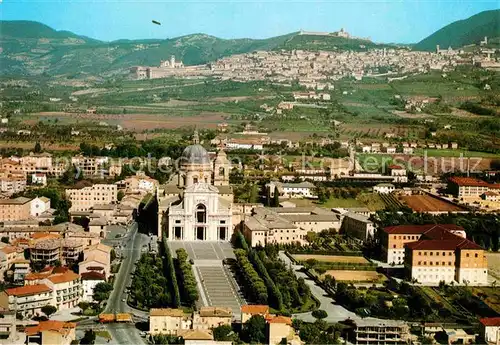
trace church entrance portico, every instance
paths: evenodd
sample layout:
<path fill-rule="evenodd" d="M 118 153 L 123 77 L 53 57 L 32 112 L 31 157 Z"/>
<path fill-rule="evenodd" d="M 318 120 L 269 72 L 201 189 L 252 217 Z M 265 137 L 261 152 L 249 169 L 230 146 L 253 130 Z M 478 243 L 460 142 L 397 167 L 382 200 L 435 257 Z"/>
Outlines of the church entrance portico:
<path fill-rule="evenodd" d="M 205 232 L 206 228 L 203 226 L 197 226 L 196 229 L 196 239 L 199 240 L 205 240 L 206 230 Z"/>

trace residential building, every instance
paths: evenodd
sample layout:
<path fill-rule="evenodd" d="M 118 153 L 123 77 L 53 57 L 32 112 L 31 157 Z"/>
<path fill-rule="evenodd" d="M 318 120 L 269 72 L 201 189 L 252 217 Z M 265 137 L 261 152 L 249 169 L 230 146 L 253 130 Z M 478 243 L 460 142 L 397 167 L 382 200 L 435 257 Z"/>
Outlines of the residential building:
<path fill-rule="evenodd" d="M 47 183 L 47 175 L 44 173 L 33 173 L 31 176 L 31 180 L 32 184 L 40 185 L 45 186 Z"/>
<path fill-rule="evenodd" d="M 106 245 L 99 243 L 84 250 L 84 260 L 79 263 L 79 270 L 80 274 L 88 272 L 97 272 L 102 274 L 108 279 L 111 274 L 111 252 L 112 248 Z"/>
<path fill-rule="evenodd" d="M 71 345 L 76 339 L 76 323 L 50 320 L 48 321 L 41 321 L 35 326 L 30 326 L 25 328 L 25 333 L 27 338 L 26 343 L 30 344 L 51 345 Z"/>
<path fill-rule="evenodd" d="M 103 274 L 96 271 L 90 271 L 88 272 L 80 273 L 81 277 L 82 287 L 83 293 L 82 300 L 90 303 L 94 302 L 94 298 L 93 298 L 95 286 L 100 283 L 106 282 L 106 276 Z"/>
<path fill-rule="evenodd" d="M 389 183 L 379 183 L 373 187 L 373 191 L 376 193 L 383 194 L 388 194 L 394 191 L 395 190 L 395 186 L 393 184 Z"/>
<path fill-rule="evenodd" d="M 356 345 L 405 345 L 409 343 L 410 339 L 410 332 L 409 327 L 404 321 L 390 320 L 383 320 L 366 318 L 366 319 L 355 320 L 353 329 L 349 338 L 352 343 Z"/>
<path fill-rule="evenodd" d="M 24 252 L 22 248 L 14 247 L 15 246 L 6 245 L 0 249 L 0 281 L 3 281 L 4 275 L 11 267 L 16 260 L 24 258 Z"/>
<path fill-rule="evenodd" d="M 23 197 L 16 197 L 18 198 L 0 200 L 0 221 L 16 221 L 29 219 L 31 215 L 31 199 Z"/>
<path fill-rule="evenodd" d="M 21 192 L 25 190 L 27 185 L 26 180 L 24 177 L 20 177 L 15 175 L 8 175 L 10 176 L 6 176 L 0 177 L 0 190 L 1 192 L 7 194 L 5 195 L 10 195 Z"/>
<path fill-rule="evenodd" d="M 270 309 L 268 305 L 242 305 L 241 308 L 241 323 L 243 324 L 249 320 L 252 316 L 256 315 L 260 315 L 264 317 L 265 318 L 269 315 L 270 311 Z"/>
<path fill-rule="evenodd" d="M 200 330 L 210 330 L 219 326 L 224 325 L 231 325 L 232 321 L 232 312 L 231 308 L 206 306 L 205 307 L 201 307 L 199 311 L 193 313 L 193 329 Z"/>
<path fill-rule="evenodd" d="M 159 185 L 158 181 L 148 176 L 142 171 L 138 171 L 134 176 L 127 177 L 126 179 L 116 182 L 119 189 L 124 189 L 128 193 L 155 193 L 156 189 Z"/>
<path fill-rule="evenodd" d="M 287 345 L 289 341 L 295 337 L 295 333 L 292 325 L 292 321 L 290 317 L 280 316 L 272 316 L 267 319 L 267 336 L 269 345 L 275 345 L 280 344 L 284 338 L 287 339 Z"/>
<path fill-rule="evenodd" d="M 57 307 L 58 310 L 68 309 L 76 307 L 81 300 L 83 292 L 80 279 L 80 275 L 68 269 L 66 272 L 53 274 L 44 280 L 45 284 L 51 289 L 53 296 L 53 305 Z"/>
<path fill-rule="evenodd" d="M 383 257 L 387 263 L 402 264 L 404 263 L 405 250 L 404 248 L 405 244 L 418 241 L 426 232 L 436 229 L 442 229 L 462 237 L 465 238 L 465 230 L 460 226 L 452 224 L 429 224 L 425 225 L 406 225 L 390 226 L 382 229 L 381 236 L 381 242 Z"/>
<path fill-rule="evenodd" d="M 49 235 L 34 241 L 30 246 L 30 260 L 33 262 L 42 262 L 48 265 L 55 265 L 57 262 L 62 263 L 62 256 L 61 239 L 56 235 Z"/>
<path fill-rule="evenodd" d="M 394 177 L 394 182 L 403 183 L 404 183 L 408 182 L 407 172 L 406 168 L 403 167 L 399 165 L 394 165 L 394 164 L 388 166 L 389 171 L 390 175 Z"/>
<path fill-rule="evenodd" d="M 94 205 L 103 204 L 112 204 L 117 202 L 117 186 L 113 184 L 95 184 L 92 186 L 86 187 L 79 189 L 66 189 L 66 195 L 70 202 L 71 200 L 71 205 L 70 212 L 77 211 L 88 211 L 94 207 Z"/>
<path fill-rule="evenodd" d="M 44 306 L 53 302 L 53 296 L 51 288 L 44 284 L 25 286 L 8 289 L 0 293 L 0 306 L 11 311 L 15 311 L 24 317 L 27 318 L 34 316 L 41 313 L 41 308 Z"/>
<path fill-rule="evenodd" d="M 177 335 L 182 330 L 191 329 L 192 323 L 190 315 L 185 313 L 182 309 L 175 309 L 165 308 L 161 309 L 155 308 L 150 309 L 149 322 L 149 332 L 151 335 L 164 334 Z"/>
<path fill-rule="evenodd" d="M 496 345 L 500 344 L 500 317 L 491 317 L 489 318 L 483 318 L 479 320 L 481 325 L 481 334 L 483 338 L 487 344 L 492 344 Z"/>
<path fill-rule="evenodd" d="M 30 273 L 30 261 L 28 260 L 22 259 L 18 259 L 13 262 L 12 266 L 13 276 L 13 281 L 16 283 L 23 282 L 26 276 L 26 275 Z"/>
<path fill-rule="evenodd" d="M 278 192 L 279 196 L 283 198 L 317 198 L 315 191 L 315 185 L 312 183 L 307 181 L 298 183 L 283 183 L 275 181 L 271 181 L 270 183 L 266 184 L 266 188 L 268 189 L 270 197 L 274 197 L 274 193 Z"/>

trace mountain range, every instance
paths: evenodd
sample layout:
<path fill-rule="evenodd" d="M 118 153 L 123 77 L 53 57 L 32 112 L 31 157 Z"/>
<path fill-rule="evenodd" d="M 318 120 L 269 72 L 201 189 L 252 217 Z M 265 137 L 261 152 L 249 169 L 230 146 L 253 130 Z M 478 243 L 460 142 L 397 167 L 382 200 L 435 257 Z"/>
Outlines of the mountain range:
<path fill-rule="evenodd" d="M 0 21 L 0 75 L 36 75 L 45 74 L 52 77 L 62 76 L 72 78 L 81 78 L 93 76 L 107 76 L 123 72 L 135 65 L 157 66 L 161 60 L 173 55 L 187 65 L 203 64 L 225 56 L 259 50 L 294 49 L 313 50 L 364 50 L 376 47 L 385 47 L 390 45 L 378 44 L 363 39 L 293 33 L 266 39 L 223 39 L 204 34 L 193 34 L 169 39 L 123 40 L 105 42 L 66 31 L 57 31 L 41 23 L 29 21 Z M 434 50 L 436 45 L 456 47 L 479 42 L 484 36 L 499 37 L 500 10 L 481 12 L 467 19 L 450 24 L 415 45 L 414 50 Z"/>

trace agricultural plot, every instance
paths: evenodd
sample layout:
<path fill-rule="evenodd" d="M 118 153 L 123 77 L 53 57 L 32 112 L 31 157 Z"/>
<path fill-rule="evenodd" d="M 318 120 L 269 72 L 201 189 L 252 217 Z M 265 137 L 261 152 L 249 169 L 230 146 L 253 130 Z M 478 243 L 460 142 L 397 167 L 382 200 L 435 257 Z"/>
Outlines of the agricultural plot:
<path fill-rule="evenodd" d="M 461 207 L 450 202 L 447 202 L 432 196 L 426 194 L 424 195 L 420 195 L 402 196 L 401 198 L 405 204 L 416 212 L 456 212 L 465 211 L 465 209 Z"/>
<path fill-rule="evenodd" d="M 327 270 L 322 277 L 323 279 L 325 275 L 330 275 L 338 281 L 353 282 L 362 282 L 377 283 L 382 282 L 387 279 L 385 276 L 375 271 L 369 271 L 347 270 Z"/>
<path fill-rule="evenodd" d="M 387 207 L 391 208 L 398 209 L 402 208 L 404 206 L 398 199 L 395 195 L 391 193 L 392 194 L 380 194 L 381 199 L 383 200 Z"/>
<path fill-rule="evenodd" d="M 369 261 L 363 257 L 359 256 L 347 256 L 325 255 L 303 254 L 294 254 L 293 257 L 298 261 L 305 261 L 311 259 L 317 260 L 318 262 L 339 263 L 357 263 L 361 264 L 365 263 L 369 263 Z"/>

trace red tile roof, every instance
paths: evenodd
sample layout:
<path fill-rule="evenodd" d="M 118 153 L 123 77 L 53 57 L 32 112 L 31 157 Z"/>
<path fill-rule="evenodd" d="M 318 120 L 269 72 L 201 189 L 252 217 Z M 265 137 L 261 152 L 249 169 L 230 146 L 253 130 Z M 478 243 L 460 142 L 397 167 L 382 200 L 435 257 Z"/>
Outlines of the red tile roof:
<path fill-rule="evenodd" d="M 38 325 L 30 327 L 25 327 L 25 332 L 28 336 L 37 334 L 44 331 L 52 331 L 65 334 L 67 333 L 69 329 L 76 328 L 76 323 L 66 322 L 60 321 L 50 320 L 48 321 L 40 321 Z"/>
<path fill-rule="evenodd" d="M 87 272 L 81 273 L 81 276 L 82 280 L 106 280 L 106 278 L 104 274 L 94 271 L 89 271 L 91 272 Z"/>
<path fill-rule="evenodd" d="M 76 280 L 80 278 L 80 276 L 72 271 L 69 271 L 62 274 L 54 275 L 47 278 L 53 283 L 56 284 L 64 283 Z"/>
<path fill-rule="evenodd" d="M 43 284 L 40 284 L 36 285 L 31 285 L 20 287 L 8 289 L 6 291 L 7 295 L 14 296 L 20 296 L 18 297 L 25 296 L 34 295 L 47 292 L 51 292 L 51 290 L 47 285 Z"/>
<path fill-rule="evenodd" d="M 482 324 L 485 326 L 496 326 L 500 327 L 500 317 L 491 317 L 489 318 L 483 318 L 479 320 L 481 324 Z"/>
<path fill-rule="evenodd" d="M 403 167 L 399 165 L 389 165 L 388 168 L 393 170 L 396 169 L 403 169 Z"/>
<path fill-rule="evenodd" d="M 461 238 L 457 236 L 457 239 L 443 240 L 422 240 L 414 242 L 408 243 L 404 246 L 412 250 L 450 250 L 463 249 L 480 250 L 484 249 L 472 241 L 465 239 Z"/>
<path fill-rule="evenodd" d="M 382 230 L 389 234 L 423 234 L 428 231 L 435 228 L 441 228 L 448 231 L 457 230 L 464 231 L 464 228 L 460 226 L 452 224 L 426 224 L 424 225 L 399 225 L 386 227 Z"/>
<path fill-rule="evenodd" d="M 267 305 L 245 305 L 241 306 L 241 312 L 243 313 L 255 315 L 257 314 L 264 315 L 269 313 L 269 306 Z"/>
<path fill-rule="evenodd" d="M 449 181 L 456 184 L 460 186 L 476 186 L 480 187 L 481 186 L 488 187 L 489 185 L 488 183 L 482 180 L 476 178 L 468 177 L 450 177 Z"/>
<path fill-rule="evenodd" d="M 292 323 L 292 321 L 290 317 L 280 316 L 276 316 L 268 320 L 268 323 L 279 323 L 291 325 Z"/>

